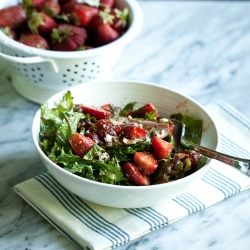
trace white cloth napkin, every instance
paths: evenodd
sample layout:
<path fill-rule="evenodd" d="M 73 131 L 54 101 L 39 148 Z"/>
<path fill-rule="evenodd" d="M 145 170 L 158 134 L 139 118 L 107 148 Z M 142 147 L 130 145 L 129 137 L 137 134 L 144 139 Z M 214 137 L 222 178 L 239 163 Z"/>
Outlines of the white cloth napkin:
<path fill-rule="evenodd" d="M 19 195 L 36 210 L 57 229 L 77 246 L 81 249 L 92 249 L 97 250 L 112 249 L 161 227 L 166 226 L 190 214 L 204 209 L 220 201 L 249 188 L 250 186 L 250 178 L 241 173 L 237 170 L 213 159 L 211 166 L 200 179 L 193 183 L 187 191 L 176 198 L 164 204 L 152 207 L 137 209 L 122 209 L 106 207 L 86 201 L 65 190 L 48 172 L 19 184 L 14 187 L 15 192 Z M 250 121 L 227 103 L 222 102 L 206 106 L 208 112 L 213 116 L 221 132 L 221 138 L 220 151 L 237 156 L 250 159 Z"/>

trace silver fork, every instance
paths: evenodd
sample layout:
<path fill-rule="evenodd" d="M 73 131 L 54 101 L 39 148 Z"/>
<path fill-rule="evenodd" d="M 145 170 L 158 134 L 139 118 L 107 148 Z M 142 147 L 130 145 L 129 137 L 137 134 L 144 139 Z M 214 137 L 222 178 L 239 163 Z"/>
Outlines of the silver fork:
<path fill-rule="evenodd" d="M 185 139 L 185 125 L 181 122 L 177 120 L 171 119 L 174 122 L 175 126 L 175 138 L 177 141 L 177 146 L 178 148 L 181 144 L 190 149 L 200 153 L 203 155 L 208 157 L 212 159 L 215 159 L 222 162 L 232 166 L 234 167 L 249 177 L 250 177 L 250 159 L 246 159 L 233 156 L 229 155 L 213 150 L 207 148 L 191 142 Z"/>

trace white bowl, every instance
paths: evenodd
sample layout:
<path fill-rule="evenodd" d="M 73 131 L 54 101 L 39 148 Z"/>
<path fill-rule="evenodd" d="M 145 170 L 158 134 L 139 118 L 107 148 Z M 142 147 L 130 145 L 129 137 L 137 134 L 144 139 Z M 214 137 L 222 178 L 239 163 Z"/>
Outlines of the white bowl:
<path fill-rule="evenodd" d="M 82 103 L 88 105 L 95 105 L 99 106 L 108 103 L 123 106 L 128 103 L 136 101 L 138 107 L 150 102 L 154 104 L 161 116 L 169 117 L 172 113 L 184 112 L 203 120 L 204 128 L 201 144 L 216 151 L 219 139 L 217 128 L 212 119 L 201 105 L 190 98 L 163 87 L 149 83 L 132 81 L 120 81 L 98 82 L 87 84 L 83 84 L 69 88 L 74 98 L 74 103 Z M 32 129 L 32 135 L 35 146 L 43 162 L 51 174 L 60 184 L 73 193 L 89 201 L 99 204 L 112 207 L 125 208 L 147 207 L 159 204 L 175 197 L 185 191 L 193 181 L 203 174 L 209 165 L 209 161 L 204 167 L 192 174 L 179 180 L 169 183 L 147 186 L 119 186 L 92 181 L 73 174 L 65 170 L 54 163 L 44 154 L 39 145 L 40 115 L 39 109 L 34 118 Z M 48 100 L 49 106 L 52 107 L 62 98 L 66 91 L 62 91 Z"/>
<path fill-rule="evenodd" d="M 129 8 L 129 28 L 120 38 L 109 44 L 93 49 L 84 51 L 62 52 L 57 51 L 43 50 L 27 46 L 16 41 L 8 37 L 0 30 L 0 58 L 9 61 L 14 72 L 13 79 L 13 85 L 18 92 L 25 97 L 30 100 L 38 103 L 42 103 L 56 93 L 71 86 L 83 83 L 95 81 L 99 79 L 104 79 L 108 80 L 112 79 L 112 67 L 116 64 L 122 53 L 125 46 L 131 42 L 139 34 L 143 21 L 143 17 L 141 9 L 136 0 L 115 0 L 116 7 L 120 9 Z M 0 9 L 18 4 L 19 0 L 0 0 Z"/>

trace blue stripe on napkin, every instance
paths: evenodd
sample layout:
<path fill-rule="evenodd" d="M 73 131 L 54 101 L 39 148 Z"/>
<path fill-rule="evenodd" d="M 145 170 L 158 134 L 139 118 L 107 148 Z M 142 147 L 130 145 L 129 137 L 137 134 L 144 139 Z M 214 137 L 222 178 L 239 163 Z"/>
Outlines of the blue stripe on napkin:
<path fill-rule="evenodd" d="M 236 120 L 246 127 L 246 128 L 250 129 L 250 126 L 249 119 L 247 118 L 239 112 L 234 108 L 227 103 L 222 101 L 216 104 L 218 105 L 218 106 L 227 113 L 231 116 Z"/>
<path fill-rule="evenodd" d="M 212 168 L 210 168 L 204 175 L 201 179 L 208 184 L 212 186 L 221 192 L 224 196 L 224 198 L 227 198 L 232 195 L 240 192 L 241 188 L 240 184 L 239 184 L 227 177 L 223 175 L 214 169 Z"/>
<path fill-rule="evenodd" d="M 187 210 L 189 215 L 190 214 L 205 209 L 205 205 L 198 199 L 191 194 L 187 192 L 186 192 L 181 195 L 173 199 L 173 201 L 174 201 Z"/>
<path fill-rule="evenodd" d="M 75 239 L 64 230 L 49 217 L 37 206 L 33 203 L 32 202 L 33 208 L 34 206 L 36 210 L 39 211 L 40 214 L 53 226 L 59 231 L 67 237 L 74 245 L 78 247 L 78 249 L 83 250 L 87 250 L 91 249 L 87 246 L 83 246 L 78 243 Z"/>
<path fill-rule="evenodd" d="M 222 134 L 221 135 L 221 140 L 220 151 L 224 153 L 233 155 L 239 157 L 246 158 L 250 158 L 250 152 L 243 148 L 239 145 L 234 142 L 236 141 L 233 141 L 228 138 Z"/>
<path fill-rule="evenodd" d="M 158 212 L 152 208 L 136 208 L 132 209 L 125 209 L 127 212 L 137 217 L 145 222 L 150 226 L 150 230 L 152 231 L 161 227 L 169 225 L 168 224 L 168 218 Z"/>
<path fill-rule="evenodd" d="M 124 231 L 117 226 L 111 223 L 101 216 L 86 204 L 83 200 L 64 189 L 49 173 L 42 175 L 36 177 L 37 180 L 56 197 L 59 202 L 63 205 L 65 209 L 79 220 L 86 226 L 97 233 L 110 240 L 113 246 L 118 246 L 127 242 L 130 241 L 130 236 Z"/>

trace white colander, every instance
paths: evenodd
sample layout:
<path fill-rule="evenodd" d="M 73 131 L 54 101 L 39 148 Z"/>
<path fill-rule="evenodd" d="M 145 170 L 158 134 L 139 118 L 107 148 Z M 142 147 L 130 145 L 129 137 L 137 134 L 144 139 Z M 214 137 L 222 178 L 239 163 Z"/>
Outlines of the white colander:
<path fill-rule="evenodd" d="M 126 7 L 129 9 L 129 28 L 124 35 L 115 41 L 107 45 L 90 50 L 69 52 L 61 52 L 36 49 L 17 42 L 10 38 L 0 31 L 0 58 L 9 61 L 10 65 L 13 69 L 13 86 L 24 96 L 33 101 L 41 103 L 44 99 L 48 98 L 56 92 L 81 83 L 85 83 L 102 79 L 106 79 L 110 77 L 112 68 L 119 58 L 125 46 L 135 38 L 141 29 L 143 19 L 141 10 L 136 0 L 116 0 L 116 7 L 122 9 Z M 0 0 L 0 9 L 10 6 L 18 4 L 19 0 Z"/>

